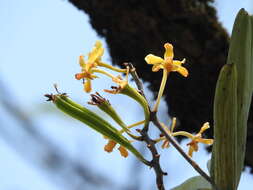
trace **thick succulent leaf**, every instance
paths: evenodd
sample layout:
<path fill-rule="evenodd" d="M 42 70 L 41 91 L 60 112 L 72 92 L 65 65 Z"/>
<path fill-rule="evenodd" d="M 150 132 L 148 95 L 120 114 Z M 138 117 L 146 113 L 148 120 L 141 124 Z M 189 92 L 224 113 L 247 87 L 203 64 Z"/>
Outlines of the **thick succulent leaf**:
<path fill-rule="evenodd" d="M 214 104 L 214 143 L 212 153 L 211 175 L 215 183 L 220 190 L 232 190 L 236 189 L 236 180 L 237 176 L 236 171 L 238 162 L 236 157 L 237 149 L 236 145 L 237 141 L 237 77 L 235 64 L 225 64 L 220 73 L 216 88 Z"/>
<path fill-rule="evenodd" d="M 238 103 L 237 110 L 237 157 L 238 161 L 237 170 L 238 175 L 237 176 L 237 184 L 239 183 L 241 171 L 243 170 L 245 153 L 247 132 L 247 122 L 252 95 L 253 80 L 252 63 L 253 65 L 252 58 L 252 38 L 253 34 L 252 27 L 252 16 L 250 17 L 247 12 L 243 9 L 241 9 L 238 14 L 235 21 L 233 29 L 228 57 L 227 64 L 235 64 L 237 69 L 238 76 L 237 97 L 237 105 Z"/>
<path fill-rule="evenodd" d="M 233 190 L 237 189 L 243 167 L 245 154 L 247 125 L 248 116 L 252 95 L 253 83 L 252 40 L 253 36 L 252 31 L 252 16 L 249 16 L 247 12 L 243 9 L 241 9 L 238 14 L 235 21 L 232 34 L 227 62 L 227 63 L 222 69 L 217 83 L 214 104 L 214 136 L 215 142 L 213 148 L 211 170 L 211 174 L 217 186 L 221 190 L 225 190 L 229 189 Z"/>

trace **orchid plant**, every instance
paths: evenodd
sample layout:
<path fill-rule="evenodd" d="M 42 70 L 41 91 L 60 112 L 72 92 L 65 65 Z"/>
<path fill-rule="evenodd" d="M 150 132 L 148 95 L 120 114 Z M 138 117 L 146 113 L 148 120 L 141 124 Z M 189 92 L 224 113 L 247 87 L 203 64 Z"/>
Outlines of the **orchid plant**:
<path fill-rule="evenodd" d="M 57 94 L 47 94 L 48 100 L 53 102 L 59 110 L 76 119 L 82 122 L 99 133 L 108 141 L 104 148 L 107 153 L 112 152 L 117 145 L 120 155 L 126 158 L 131 153 L 144 164 L 154 169 L 156 176 L 157 189 L 161 190 L 165 189 L 163 178 L 167 173 L 163 171 L 160 162 L 160 155 L 157 149 L 157 144 L 161 142 L 162 148 L 169 148 L 171 143 L 179 152 L 200 175 L 187 181 L 179 186 L 174 188 L 175 190 L 192 189 L 204 189 L 233 190 L 237 189 L 242 169 L 245 150 L 241 150 L 238 146 L 245 147 L 246 131 L 246 124 L 253 87 L 252 83 L 253 71 L 252 61 L 253 49 L 253 38 L 252 32 L 253 18 L 247 14 L 244 10 L 241 10 L 236 19 L 232 36 L 229 54 L 227 63 L 223 68 L 217 83 L 214 107 L 214 139 L 207 139 L 203 137 L 204 131 L 210 128 L 209 122 L 205 122 L 196 135 L 185 131 L 174 131 L 176 124 L 176 117 L 172 118 L 171 126 L 168 126 L 157 119 L 157 112 L 165 89 L 168 76 L 173 72 L 177 72 L 184 77 L 188 76 L 190 72 L 187 68 L 186 59 L 180 60 L 174 60 L 173 44 L 169 43 L 164 44 L 165 52 L 163 58 L 149 53 L 144 59 L 147 64 L 151 64 L 153 72 L 163 71 L 163 74 L 158 95 L 154 106 L 152 109 L 145 95 L 142 84 L 133 65 L 129 63 L 125 63 L 123 68 L 117 68 L 102 61 L 104 50 L 102 43 L 97 41 L 92 50 L 88 53 L 87 60 L 82 54 L 79 58 L 79 64 L 82 71 L 74 75 L 77 80 L 82 80 L 85 94 L 93 91 L 91 82 L 102 75 L 112 80 L 117 85 L 103 91 L 114 94 L 122 94 L 127 96 L 138 103 L 143 109 L 144 116 L 143 119 L 130 125 L 126 124 L 122 118 L 107 99 L 101 96 L 98 92 L 91 94 L 91 101 L 87 103 L 93 105 L 104 112 L 118 124 L 117 128 L 103 118 L 85 107 L 71 100 L 66 93 L 59 93 L 57 89 Z M 197 152 L 199 142 L 211 146 L 214 142 L 210 171 L 210 175 L 203 171 L 192 158 L 193 152 Z M 152 161 L 147 160 L 133 145 L 132 141 L 137 141 L 144 144 L 150 151 L 152 155 Z M 173 138 L 177 136 L 183 136 L 189 139 L 189 148 L 188 153 L 185 153 L 182 148 Z M 148 126 L 153 123 L 160 132 L 160 136 L 154 139 L 150 137 L 149 132 L 154 129 Z M 137 89 L 132 86 L 128 83 L 130 74 L 137 86 Z M 141 128 L 136 129 L 139 134 L 133 133 L 133 128 L 137 126 L 141 126 Z M 113 75 L 109 70 L 119 72 L 118 76 Z M 230 171 L 229 176 L 224 174 Z M 238 106 L 243 104 L 243 108 Z"/>

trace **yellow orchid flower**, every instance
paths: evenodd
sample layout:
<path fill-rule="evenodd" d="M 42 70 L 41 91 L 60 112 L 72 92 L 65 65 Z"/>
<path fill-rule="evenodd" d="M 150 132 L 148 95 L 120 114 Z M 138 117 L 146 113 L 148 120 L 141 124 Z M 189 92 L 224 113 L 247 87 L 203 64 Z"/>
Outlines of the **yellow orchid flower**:
<path fill-rule="evenodd" d="M 92 68 L 96 67 L 96 64 L 94 63 L 89 62 L 85 63 L 84 58 L 85 57 L 81 56 L 79 58 L 79 63 L 82 68 L 82 72 L 81 73 L 77 73 L 75 76 L 76 80 L 85 79 L 84 84 L 84 91 L 88 93 L 92 90 L 91 84 L 91 80 L 95 78 L 97 78 L 97 76 L 93 74 L 93 72 Z"/>
<path fill-rule="evenodd" d="M 151 64 L 153 65 L 152 70 L 154 72 L 156 72 L 160 70 L 161 69 L 166 69 L 168 73 L 171 72 L 178 72 L 185 77 L 189 76 L 188 75 L 188 70 L 182 66 L 181 65 L 185 63 L 185 59 L 181 60 L 183 61 L 173 60 L 174 57 L 173 48 L 172 44 L 168 43 L 165 43 L 164 46 L 165 49 L 164 58 L 159 57 L 152 54 L 150 54 L 145 57 L 145 61 L 149 64 Z"/>
<path fill-rule="evenodd" d="M 102 62 L 101 59 L 104 53 L 104 47 L 103 49 L 102 44 L 100 41 L 96 41 L 96 42 L 93 48 L 89 54 L 88 52 L 88 60 L 86 61 L 84 60 L 84 56 L 80 56 L 79 59 L 79 64 L 81 68 L 81 73 L 77 73 L 75 76 L 76 80 L 85 79 L 84 84 L 84 91 L 88 93 L 92 90 L 91 84 L 91 80 L 95 78 L 97 78 L 97 76 L 92 73 L 98 72 L 103 74 L 106 72 L 101 72 L 101 70 L 95 68 L 99 67 L 97 66 L 103 67 L 119 72 L 126 72 L 126 69 L 120 69 L 107 64 Z"/>
<path fill-rule="evenodd" d="M 181 65 L 185 63 L 185 59 L 181 60 L 183 61 L 173 60 L 174 56 L 173 48 L 172 44 L 168 43 L 165 43 L 164 46 L 165 49 L 164 58 L 159 57 L 152 54 L 148 54 L 145 58 L 145 60 L 148 64 L 152 64 L 153 65 L 152 70 L 154 72 L 156 72 L 160 70 L 161 69 L 163 69 L 163 76 L 159 91 L 155 106 L 154 105 L 153 112 L 157 112 L 160 101 L 164 90 L 168 75 L 171 72 L 178 72 L 185 77 L 189 76 L 188 75 L 188 70 L 182 66 Z"/>
<path fill-rule="evenodd" d="M 193 152 L 197 152 L 198 150 L 198 143 L 203 143 L 208 145 L 212 145 L 213 143 L 213 139 L 206 139 L 202 138 L 202 133 L 209 128 L 210 128 L 209 124 L 207 121 L 201 128 L 199 132 L 200 133 L 198 133 L 193 137 L 191 142 L 186 145 L 190 146 L 189 148 L 188 155 L 192 157 Z"/>
<path fill-rule="evenodd" d="M 188 154 L 191 158 L 193 154 L 193 152 L 197 152 L 198 150 L 198 143 L 203 143 L 208 145 L 212 145 L 213 143 L 213 139 L 208 139 L 202 138 L 202 133 L 209 128 L 210 128 L 209 123 L 207 122 L 205 123 L 204 123 L 199 132 L 195 135 L 193 135 L 187 132 L 183 131 L 176 132 L 171 135 L 176 136 L 180 135 L 185 136 L 191 139 L 191 142 L 187 144 L 189 147 L 189 148 Z"/>
<path fill-rule="evenodd" d="M 97 67 L 98 66 L 100 61 L 101 61 L 101 57 L 102 57 L 104 52 L 104 48 L 102 47 L 102 43 L 99 41 L 97 41 L 91 52 L 88 55 L 88 60 L 86 61 L 84 60 L 84 56 L 80 56 L 79 59 L 79 64 L 82 69 L 82 72 L 75 75 L 75 78 L 78 80 L 82 79 L 86 79 L 86 81 L 84 81 L 84 89 L 87 93 L 91 91 L 92 89 L 91 85 L 91 81 L 92 79 L 97 78 L 97 76 L 93 74 L 93 70 L 92 69 Z"/>
<path fill-rule="evenodd" d="M 98 65 L 101 60 L 102 55 L 103 57 L 104 52 L 104 48 L 102 47 L 102 43 L 100 41 L 96 41 L 95 45 L 92 50 L 88 55 L 88 58 L 87 65 L 91 64 L 95 64 Z"/>
<path fill-rule="evenodd" d="M 191 142 L 186 145 L 189 146 L 188 154 L 191 158 L 193 154 L 193 152 L 198 152 L 198 143 L 203 143 L 208 145 L 212 145 L 213 143 L 213 139 L 206 139 L 202 138 L 202 133 L 210 127 L 208 122 L 204 123 L 199 132 L 195 135 L 193 135 L 185 131 L 183 131 L 173 132 L 176 125 L 176 119 L 174 116 L 172 119 L 172 123 L 170 129 L 165 125 L 162 122 L 161 124 L 168 134 L 172 136 L 183 136 L 187 137 L 191 139 Z M 169 146 L 169 141 L 162 135 L 161 137 L 155 140 L 155 142 L 158 142 L 163 141 L 162 148 L 168 148 Z"/>

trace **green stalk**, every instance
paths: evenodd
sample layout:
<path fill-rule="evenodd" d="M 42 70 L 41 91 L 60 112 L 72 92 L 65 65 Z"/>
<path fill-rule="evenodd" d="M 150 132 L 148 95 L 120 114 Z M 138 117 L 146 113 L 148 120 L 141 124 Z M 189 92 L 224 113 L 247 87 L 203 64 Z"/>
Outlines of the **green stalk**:
<path fill-rule="evenodd" d="M 126 84 L 122 90 L 121 89 L 120 93 L 128 96 L 135 100 L 143 107 L 145 118 L 145 126 L 147 126 L 149 122 L 150 118 L 150 112 L 148 104 L 145 98 L 135 89 L 130 86 L 131 85 Z"/>
<path fill-rule="evenodd" d="M 159 91 L 155 105 L 153 109 L 154 112 L 157 112 L 158 110 L 158 106 L 159 108 L 160 101 L 162 97 L 165 87 L 168 76 L 168 73 L 166 69 L 163 69 L 163 75 L 162 80 Z"/>

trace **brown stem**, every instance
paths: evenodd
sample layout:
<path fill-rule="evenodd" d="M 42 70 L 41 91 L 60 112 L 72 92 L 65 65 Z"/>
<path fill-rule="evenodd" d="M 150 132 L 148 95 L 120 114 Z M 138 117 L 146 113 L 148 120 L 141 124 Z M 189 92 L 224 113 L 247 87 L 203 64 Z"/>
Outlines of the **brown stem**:
<path fill-rule="evenodd" d="M 167 175 L 167 173 L 162 171 L 160 164 L 160 155 L 159 155 L 155 146 L 155 141 L 150 138 L 147 131 L 146 132 L 145 128 L 141 130 L 137 130 L 141 135 L 142 136 L 142 140 L 146 142 L 148 148 L 152 154 L 152 159 L 150 163 L 150 168 L 151 166 L 154 170 L 156 174 L 156 180 L 157 188 L 160 190 L 165 190 L 165 189 L 163 181 L 163 176 L 166 175 Z"/>
<path fill-rule="evenodd" d="M 152 159 L 149 166 L 154 169 L 156 176 L 156 180 L 157 188 L 160 190 L 165 190 L 164 184 L 163 181 L 163 176 L 166 175 L 167 175 L 167 173 L 162 171 L 160 164 L 160 155 L 159 155 L 155 146 L 155 141 L 150 138 L 148 134 L 149 127 L 146 124 L 142 130 L 137 130 L 141 135 L 141 140 L 145 142 L 146 142 L 147 146 L 150 151 L 152 155 Z M 130 73 L 134 80 L 140 93 L 140 95 L 141 93 L 146 100 L 145 94 L 144 96 L 143 86 L 141 82 L 140 81 L 135 69 L 131 63 L 126 63 L 124 64 L 130 68 Z M 150 106 L 149 109 L 150 111 Z"/>

